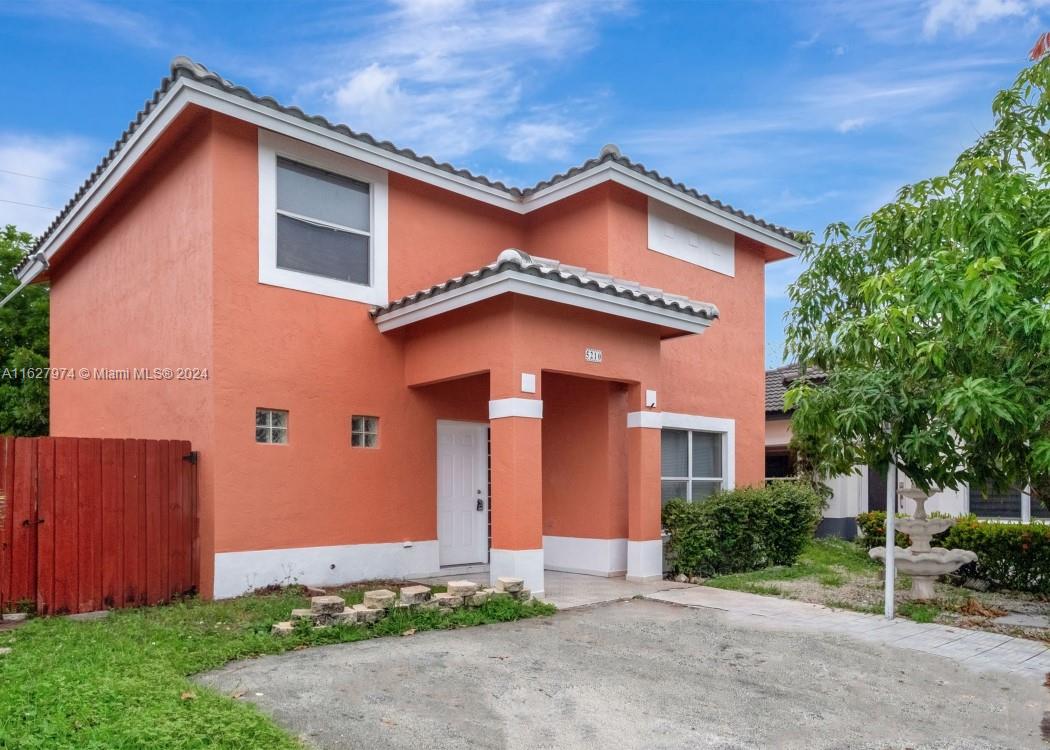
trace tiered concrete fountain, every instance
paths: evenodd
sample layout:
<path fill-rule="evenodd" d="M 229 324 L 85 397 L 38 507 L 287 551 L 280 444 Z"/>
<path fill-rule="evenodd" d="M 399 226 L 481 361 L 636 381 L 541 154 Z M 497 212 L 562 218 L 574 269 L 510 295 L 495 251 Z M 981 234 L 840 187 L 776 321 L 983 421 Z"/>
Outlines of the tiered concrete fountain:
<path fill-rule="evenodd" d="M 932 548 L 930 542 L 933 536 L 943 532 L 955 524 L 955 518 L 929 518 L 923 505 L 929 496 L 917 488 L 899 490 L 899 494 L 911 499 L 916 503 L 913 518 L 896 519 L 896 529 L 910 537 L 911 546 L 907 548 L 895 547 L 895 569 L 901 573 L 912 577 L 911 599 L 926 600 L 935 598 L 934 582 L 940 576 L 954 571 L 966 564 L 977 560 L 977 555 L 973 551 L 958 549 Z M 885 561 L 886 547 L 875 547 L 868 552 L 872 558 Z"/>

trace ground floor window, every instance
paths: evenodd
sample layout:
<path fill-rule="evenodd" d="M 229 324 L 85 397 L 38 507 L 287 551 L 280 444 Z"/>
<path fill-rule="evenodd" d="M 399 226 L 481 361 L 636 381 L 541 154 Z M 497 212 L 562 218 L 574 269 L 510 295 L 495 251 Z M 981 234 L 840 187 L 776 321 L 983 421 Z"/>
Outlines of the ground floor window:
<path fill-rule="evenodd" d="M 661 433 L 661 500 L 663 505 L 673 498 L 680 498 L 691 502 L 704 499 L 725 486 L 725 433 L 689 430 L 663 429 Z"/>
<path fill-rule="evenodd" d="M 989 487 L 982 490 L 971 489 L 969 500 L 969 512 L 981 518 L 1004 519 L 1026 521 L 1030 519 L 1050 519 L 1050 512 L 1038 497 L 1033 497 L 1017 488 L 999 490 Z"/>

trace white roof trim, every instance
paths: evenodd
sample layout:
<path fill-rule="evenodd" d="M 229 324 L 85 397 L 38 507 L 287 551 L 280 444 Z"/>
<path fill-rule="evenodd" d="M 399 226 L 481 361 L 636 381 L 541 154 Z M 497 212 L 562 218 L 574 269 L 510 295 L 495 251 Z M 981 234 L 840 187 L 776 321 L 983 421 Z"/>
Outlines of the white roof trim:
<path fill-rule="evenodd" d="M 77 203 L 39 249 L 48 260 L 112 190 L 172 121 L 191 103 L 273 131 L 501 208 L 519 214 L 525 214 L 607 181 L 614 181 L 686 212 L 792 255 L 797 255 L 802 245 L 787 238 L 683 193 L 613 162 L 606 162 L 517 200 L 501 190 L 343 135 L 328 128 L 220 90 L 189 78 L 179 77 Z M 17 273 L 20 280 L 32 280 L 47 267 L 39 261 L 34 261 Z"/>
<path fill-rule="evenodd" d="M 612 295 L 566 284 L 513 270 L 506 270 L 482 280 L 376 316 L 375 321 L 379 330 L 386 332 L 503 294 L 514 293 L 583 308 L 681 331 L 685 333 L 702 333 L 714 321 Z"/>

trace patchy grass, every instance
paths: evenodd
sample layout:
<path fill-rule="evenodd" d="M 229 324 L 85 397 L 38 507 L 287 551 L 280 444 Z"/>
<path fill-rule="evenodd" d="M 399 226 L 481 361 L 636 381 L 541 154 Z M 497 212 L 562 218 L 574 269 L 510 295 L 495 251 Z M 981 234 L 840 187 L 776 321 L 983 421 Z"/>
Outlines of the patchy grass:
<path fill-rule="evenodd" d="M 796 599 L 859 612 L 879 613 L 883 611 L 882 565 L 870 559 L 866 551 L 855 544 L 838 538 L 813 539 L 806 547 L 796 564 L 713 578 L 706 582 L 708 586 Z M 898 614 L 918 622 L 936 622 L 1050 641 L 1050 629 L 1021 628 L 993 623 L 995 617 L 1011 612 L 1050 614 L 1050 601 L 1045 597 L 1014 592 L 979 592 L 945 583 L 936 583 L 937 599 L 920 603 L 908 600 L 911 581 L 908 576 L 898 576 Z"/>
<path fill-rule="evenodd" d="M 63 618 L 43 618 L 0 634 L 0 645 L 13 647 L 13 653 L 0 659 L 0 748 L 95 749 L 136 748 L 297 748 L 301 745 L 249 704 L 192 683 L 188 677 L 234 660 L 324 644 L 348 642 L 415 631 L 458 628 L 551 614 L 555 607 L 543 603 L 496 600 L 476 609 L 393 614 L 373 626 L 336 626 L 316 631 L 304 629 L 281 639 L 269 633 L 272 623 L 287 619 L 292 608 L 308 606 L 308 599 L 295 589 L 217 602 L 190 600 L 162 607 L 117 611 L 99 622 L 78 622 Z M 360 602 L 364 587 L 340 591 L 350 603 Z"/>

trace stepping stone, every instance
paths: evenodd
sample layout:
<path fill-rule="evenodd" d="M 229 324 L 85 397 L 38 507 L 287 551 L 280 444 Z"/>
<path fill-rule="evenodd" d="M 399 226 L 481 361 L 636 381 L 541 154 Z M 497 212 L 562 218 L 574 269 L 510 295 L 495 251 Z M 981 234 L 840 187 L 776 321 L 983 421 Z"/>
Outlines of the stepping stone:
<path fill-rule="evenodd" d="M 463 597 L 445 592 L 434 594 L 433 599 L 442 607 L 453 609 L 461 607 L 465 601 Z"/>
<path fill-rule="evenodd" d="M 345 607 L 342 613 L 331 616 L 332 624 L 338 624 L 349 625 L 356 624 L 359 620 L 359 615 L 358 611 L 350 607 Z"/>
<path fill-rule="evenodd" d="M 459 596 L 467 596 L 475 594 L 480 588 L 480 584 L 465 580 L 449 581 L 446 586 L 447 593 Z"/>
<path fill-rule="evenodd" d="M 394 592 L 384 589 L 365 592 L 363 598 L 363 602 L 365 606 L 375 609 L 381 609 L 385 610 L 393 607 L 396 601 L 396 596 Z"/>
<path fill-rule="evenodd" d="M 315 615 L 332 615 L 342 613 L 346 604 L 342 597 L 333 595 L 311 597 L 311 612 Z"/>
<path fill-rule="evenodd" d="M 403 587 L 400 590 L 400 600 L 403 604 L 408 605 L 420 604 L 429 600 L 431 596 L 431 588 L 421 585 Z"/>
<path fill-rule="evenodd" d="M 496 590 L 511 593 L 515 593 L 521 591 L 524 587 L 524 581 L 522 578 L 510 577 L 498 577 L 496 583 Z"/>
<path fill-rule="evenodd" d="M 314 613 L 312 609 L 293 609 L 290 616 L 292 620 L 301 619 L 311 619 L 314 617 Z"/>
<path fill-rule="evenodd" d="M 482 590 L 465 597 L 464 600 L 467 605 L 473 607 L 479 607 L 486 603 L 491 597 L 493 592 L 489 590 Z"/>
<path fill-rule="evenodd" d="M 279 636 L 286 636 L 291 635 L 294 631 L 294 625 L 289 620 L 284 622 L 279 622 L 274 624 L 271 631 L 272 635 Z"/>
<path fill-rule="evenodd" d="M 384 612 L 382 609 L 369 607 L 364 604 L 355 604 L 352 608 L 356 615 L 357 622 L 371 624 L 377 622 Z"/>

